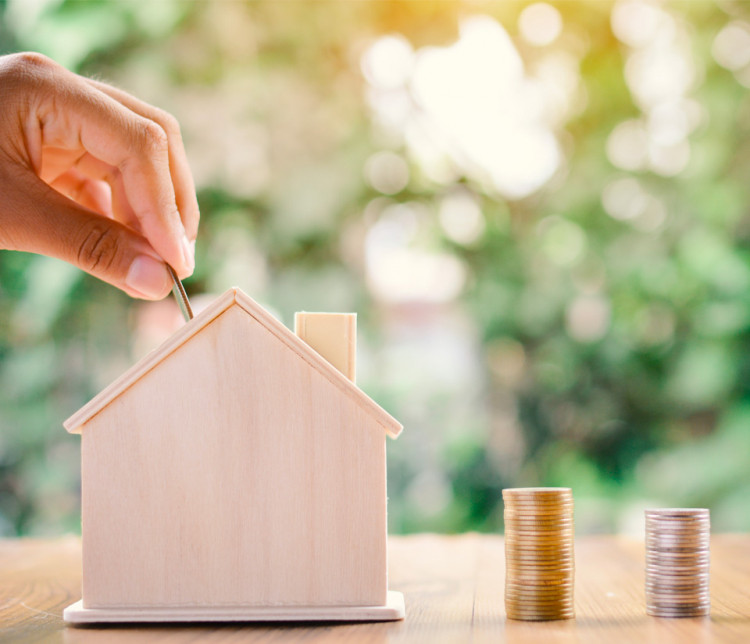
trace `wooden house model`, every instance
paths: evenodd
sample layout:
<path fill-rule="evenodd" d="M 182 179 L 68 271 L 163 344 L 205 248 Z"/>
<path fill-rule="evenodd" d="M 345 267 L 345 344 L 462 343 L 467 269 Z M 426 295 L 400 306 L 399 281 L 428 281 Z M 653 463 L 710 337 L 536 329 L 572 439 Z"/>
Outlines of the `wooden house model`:
<path fill-rule="evenodd" d="M 82 435 L 82 534 L 83 556 L 82 600 L 64 610 L 68 622 L 314 620 L 390 620 L 404 617 L 403 596 L 387 587 L 386 436 L 397 437 L 403 427 L 317 351 L 327 352 L 340 369 L 353 376 L 356 327 L 354 317 L 302 313 L 297 336 L 239 289 L 229 290 L 65 422 L 66 430 Z"/>

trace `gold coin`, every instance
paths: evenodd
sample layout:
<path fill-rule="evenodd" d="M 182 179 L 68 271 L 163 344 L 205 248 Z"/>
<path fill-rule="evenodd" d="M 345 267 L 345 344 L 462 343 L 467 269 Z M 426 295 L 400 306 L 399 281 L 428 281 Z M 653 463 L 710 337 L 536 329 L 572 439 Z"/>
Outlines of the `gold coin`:
<path fill-rule="evenodd" d="M 521 541 L 505 548 L 505 552 L 528 553 L 532 553 L 536 552 L 544 554 L 573 554 L 575 549 L 572 543 L 547 543 L 543 544 L 537 543 L 525 543 Z M 683 561 L 681 559 L 677 561 Z"/>
<path fill-rule="evenodd" d="M 569 501 L 557 503 L 541 503 L 528 501 L 516 502 L 510 503 L 506 502 L 504 506 L 504 512 L 517 512 L 522 513 L 537 512 L 547 514 L 574 513 L 575 509 L 575 505 L 573 501 Z"/>
<path fill-rule="evenodd" d="M 504 490 L 503 500 L 506 504 L 527 503 L 531 502 L 536 503 L 558 504 L 559 503 L 570 503 L 574 501 L 572 493 L 559 492 L 543 493 L 529 493 L 517 492 L 508 494 Z"/>
<path fill-rule="evenodd" d="M 511 509 L 506 509 L 503 514 L 504 520 L 524 520 L 528 521 L 535 520 L 539 522 L 546 522 L 553 523 L 561 521 L 569 522 L 574 520 L 574 513 L 572 509 L 564 509 L 552 511 L 535 508 L 515 508 Z"/>
<path fill-rule="evenodd" d="M 568 514 L 572 516 L 575 512 L 575 506 L 571 501 L 566 503 L 553 504 L 521 503 L 505 504 L 503 512 L 507 514 L 512 513 L 524 514 L 537 513 L 547 516 L 552 516 L 564 514 Z"/>
<path fill-rule="evenodd" d="M 541 591 L 537 591 L 533 589 L 529 589 L 510 587 L 505 587 L 505 597 L 514 599 L 518 601 L 523 600 L 528 600 L 532 601 L 541 600 L 545 600 L 556 601 L 566 599 L 572 601 L 573 592 L 572 588 L 563 590 L 551 591 L 548 589 Z"/>
<path fill-rule="evenodd" d="M 572 616 L 574 609 L 574 605 L 560 606 L 536 606 L 527 607 L 516 605 L 506 604 L 505 609 L 509 617 L 512 615 L 517 618 L 546 619 L 560 619 L 566 616 Z"/>
<path fill-rule="evenodd" d="M 536 515 L 522 516 L 507 514 L 504 518 L 505 525 L 530 526 L 534 528 L 568 528 L 574 526 L 575 522 L 572 517 L 562 517 L 554 519 L 549 519 Z"/>
<path fill-rule="evenodd" d="M 536 539 L 548 541 L 555 541 L 572 542 L 575 536 L 575 531 L 571 528 L 567 528 L 555 530 L 540 530 L 529 528 L 517 529 L 506 525 L 505 538 L 506 544 L 508 541 L 531 540 Z"/>
<path fill-rule="evenodd" d="M 560 538 L 574 536 L 575 529 L 573 524 L 560 524 L 553 526 L 539 526 L 531 523 L 527 524 L 512 522 L 506 522 L 505 527 L 505 536 L 508 537 L 527 535 L 536 535 L 547 538 Z"/>
<path fill-rule="evenodd" d="M 573 570 L 561 571 L 548 571 L 542 572 L 531 570 L 519 570 L 514 572 L 509 572 L 506 576 L 506 583 L 513 584 L 525 584 L 525 585 L 545 582 L 574 583 L 575 576 Z"/>
<path fill-rule="evenodd" d="M 573 610 L 574 604 L 572 599 L 563 600 L 538 598 L 514 597 L 506 595 L 505 600 L 505 604 L 506 610 L 510 609 L 523 610 L 548 611 Z"/>
<path fill-rule="evenodd" d="M 574 557 L 572 552 L 561 552 L 549 551 L 545 553 L 539 553 L 532 551 L 515 551 L 511 552 L 506 552 L 506 562 L 534 562 L 549 566 L 557 566 L 562 565 L 572 567 L 574 564 Z"/>
<path fill-rule="evenodd" d="M 538 534 L 541 536 L 549 536 L 574 534 L 575 530 L 575 526 L 573 522 L 562 522 L 547 524 L 542 524 L 535 522 L 525 522 L 521 521 L 507 520 L 505 523 L 505 533 L 525 533 Z"/>
<path fill-rule="evenodd" d="M 506 576 L 505 584 L 508 585 L 526 588 L 548 588 L 552 590 L 564 588 L 572 586 L 574 582 L 572 576 L 568 578 L 550 579 L 546 579 L 532 576 L 528 578 L 521 576 Z"/>
<path fill-rule="evenodd" d="M 546 572 L 560 572 L 568 570 L 573 570 L 575 566 L 575 562 L 574 557 L 566 557 L 551 561 L 540 561 L 530 562 L 524 559 L 518 559 L 512 556 L 506 557 L 506 569 L 510 570 L 519 569 L 533 571 L 541 573 Z"/>
<path fill-rule="evenodd" d="M 519 487 L 517 488 L 506 488 L 502 490 L 503 496 L 533 495 L 542 496 L 549 495 L 553 496 L 561 494 L 565 494 L 572 495 L 572 488 L 566 487 Z"/>
<path fill-rule="evenodd" d="M 505 543 L 512 542 L 525 541 L 530 542 L 539 541 L 573 543 L 575 536 L 574 530 L 541 531 L 528 529 L 526 530 L 506 529 L 505 538 Z"/>
<path fill-rule="evenodd" d="M 573 511 L 576 503 L 572 499 L 563 499 L 552 501 L 529 499 L 523 499 L 505 500 L 504 506 L 505 510 L 516 511 L 526 511 L 534 509 L 551 512 L 560 511 Z"/>
<path fill-rule="evenodd" d="M 548 597 L 548 598 L 573 596 L 573 585 L 569 584 L 565 586 L 538 586 L 520 585 L 516 583 L 505 583 L 505 591 L 506 595 L 512 595 L 518 597 Z"/>
<path fill-rule="evenodd" d="M 548 567 L 556 567 L 559 565 L 563 565 L 567 567 L 573 567 L 575 558 L 573 553 L 558 553 L 551 551 L 537 555 L 535 552 L 523 551 L 518 552 L 510 550 L 506 550 L 505 556 L 506 564 L 525 561 L 529 559 L 538 557 L 538 564 Z"/>
<path fill-rule="evenodd" d="M 543 593 L 533 592 L 529 592 L 517 589 L 506 589 L 505 597 L 506 601 L 517 603 L 539 604 L 543 603 L 550 604 L 559 604 L 572 603 L 573 599 L 573 592 Z"/>
<path fill-rule="evenodd" d="M 553 511 L 543 508 L 514 508 L 506 508 L 503 513 L 504 519 L 533 520 L 543 522 L 572 521 L 574 517 L 574 512 L 572 508 L 559 508 L 558 511 Z"/>
<path fill-rule="evenodd" d="M 505 550 L 513 549 L 517 546 L 530 547 L 564 547 L 573 549 L 575 546 L 574 536 L 570 535 L 538 535 L 531 533 L 526 534 L 518 534 L 506 535 L 505 542 Z"/>
<path fill-rule="evenodd" d="M 559 614 L 552 616 L 539 616 L 541 615 L 527 616 L 507 613 L 507 619 L 515 621 L 532 622 L 542 622 L 553 621 L 570 620 L 575 618 L 575 614 Z"/>
<path fill-rule="evenodd" d="M 517 568 L 507 568 L 507 579 L 519 582 L 529 582 L 533 580 L 555 581 L 570 580 L 574 580 L 574 569 L 570 568 L 566 569 L 553 570 L 540 570 L 532 565 L 529 565 Z"/>
<path fill-rule="evenodd" d="M 533 615 L 546 616 L 561 614 L 569 614 L 573 612 L 574 608 L 574 604 L 569 604 L 561 606 L 531 606 L 520 603 L 506 602 L 505 603 L 506 612 L 510 614 L 511 612 L 515 615 L 525 615 L 529 616 Z"/>
<path fill-rule="evenodd" d="M 556 501 L 552 504 L 545 501 L 519 500 L 515 501 L 505 501 L 504 508 L 507 510 L 530 510 L 537 509 L 541 512 L 546 512 L 567 511 L 572 512 L 575 508 L 575 503 L 572 499 L 564 501 Z"/>
<path fill-rule="evenodd" d="M 572 619 L 575 617 L 574 610 L 564 611 L 543 612 L 535 611 L 527 612 L 516 609 L 506 610 L 507 618 L 520 621 L 550 621 Z"/>
<path fill-rule="evenodd" d="M 506 578 L 505 583 L 505 589 L 519 591 L 524 590 L 529 592 L 542 590 L 551 594 L 558 593 L 572 593 L 575 585 L 573 577 L 563 577 L 555 580 L 526 578 L 521 579 L 517 578 Z M 543 582 L 556 581 L 561 583 L 554 585 L 550 585 Z"/>
<path fill-rule="evenodd" d="M 556 608 L 525 608 L 514 605 L 505 606 L 506 612 L 509 618 L 522 619 L 537 619 L 541 620 L 548 619 L 559 619 L 572 618 L 574 615 L 574 607 Z"/>
<path fill-rule="evenodd" d="M 515 524 L 536 526 L 543 527 L 547 526 L 552 527 L 571 527 L 575 525 L 573 514 L 560 514 L 556 516 L 548 515 L 541 515 L 537 513 L 520 514 L 516 513 L 507 513 L 504 517 L 504 525 Z"/>
<path fill-rule="evenodd" d="M 506 530 L 505 537 L 505 543 L 563 543 L 572 545 L 574 541 L 575 535 L 572 530 L 558 531 L 547 531 L 543 532 L 531 530 L 519 531 L 521 530 Z"/>
<path fill-rule="evenodd" d="M 550 574 L 545 574 L 532 570 L 517 570 L 515 571 L 507 571 L 506 578 L 506 583 L 528 585 L 559 585 L 572 584 L 574 581 L 574 570 L 561 571 L 557 571 Z"/>
<path fill-rule="evenodd" d="M 560 561 L 566 561 L 572 563 L 574 558 L 573 550 L 539 550 L 535 549 L 529 550 L 525 550 L 518 548 L 505 551 L 505 558 L 512 561 L 515 560 L 530 558 L 535 558 L 540 561 L 547 560 L 555 562 Z"/>

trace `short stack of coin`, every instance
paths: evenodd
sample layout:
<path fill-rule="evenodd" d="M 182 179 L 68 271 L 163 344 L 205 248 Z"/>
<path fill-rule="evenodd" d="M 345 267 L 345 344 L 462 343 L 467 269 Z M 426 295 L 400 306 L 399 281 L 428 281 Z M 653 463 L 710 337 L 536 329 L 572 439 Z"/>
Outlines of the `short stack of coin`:
<path fill-rule="evenodd" d="M 505 592 L 505 605 L 508 618 L 520 620 L 546 620 L 569 619 L 574 617 L 574 541 L 573 496 L 570 488 L 516 488 L 503 490 L 504 505 L 506 569 Z"/>
<path fill-rule="evenodd" d="M 710 615 L 709 571 L 710 561 L 710 518 L 708 509 L 654 509 L 645 511 L 646 521 L 646 602 L 648 615 L 660 617 L 690 617 Z"/>

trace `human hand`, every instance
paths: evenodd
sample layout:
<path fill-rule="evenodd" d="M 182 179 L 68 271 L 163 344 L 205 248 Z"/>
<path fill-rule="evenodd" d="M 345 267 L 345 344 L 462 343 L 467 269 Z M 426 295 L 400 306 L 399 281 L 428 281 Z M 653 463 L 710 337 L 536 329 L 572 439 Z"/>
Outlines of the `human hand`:
<path fill-rule="evenodd" d="M 181 279 L 192 274 L 199 213 L 193 182 L 177 123 L 171 115 L 110 86 L 78 76 L 40 54 L 26 53 L 0 57 L 0 248 L 33 252 L 60 258 L 140 299 L 160 299 L 170 291 L 171 283 L 164 261 L 171 265 Z"/>

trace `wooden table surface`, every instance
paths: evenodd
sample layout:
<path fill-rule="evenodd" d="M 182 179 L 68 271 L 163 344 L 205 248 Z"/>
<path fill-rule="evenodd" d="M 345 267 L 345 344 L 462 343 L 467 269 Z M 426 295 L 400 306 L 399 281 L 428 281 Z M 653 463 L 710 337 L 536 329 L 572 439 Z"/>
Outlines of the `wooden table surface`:
<path fill-rule="evenodd" d="M 413 642 L 431 644 L 475 642 L 620 643 L 750 642 L 750 535 L 717 535 L 712 540 L 712 617 L 685 619 L 658 619 L 645 615 L 643 580 L 643 543 L 616 537 L 584 537 L 576 541 L 576 620 L 536 623 L 506 620 L 503 603 L 504 554 L 502 537 L 470 534 L 459 536 L 417 535 L 390 539 L 390 588 L 405 593 L 406 621 L 389 623 L 316 625 L 209 625 L 187 626 L 67 627 L 61 619 L 62 609 L 80 597 L 80 540 L 72 537 L 55 540 L 0 540 L 0 641 L 78 644 L 153 642 L 261 642 L 276 643 L 363 642 L 373 644 Z"/>

